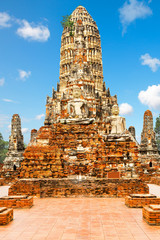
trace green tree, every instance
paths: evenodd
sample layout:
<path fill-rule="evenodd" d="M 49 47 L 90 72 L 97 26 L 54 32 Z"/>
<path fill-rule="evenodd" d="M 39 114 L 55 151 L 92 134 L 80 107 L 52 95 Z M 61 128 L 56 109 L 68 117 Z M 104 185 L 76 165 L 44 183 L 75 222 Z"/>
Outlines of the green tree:
<path fill-rule="evenodd" d="M 61 24 L 63 28 L 68 27 L 70 30 L 70 36 L 73 36 L 73 27 L 74 23 L 75 22 L 71 21 L 71 15 L 65 15 L 67 16 L 63 16 L 63 21 L 62 19 Z"/>
<path fill-rule="evenodd" d="M 156 140 L 158 148 L 158 151 L 160 151 L 160 114 L 159 117 L 156 118 L 155 132 L 156 134 Z"/>
<path fill-rule="evenodd" d="M 8 148 L 9 142 L 8 141 L 4 141 L 3 138 L 2 134 L 0 132 L 0 163 L 4 163 L 3 162 L 6 156 L 7 150 L 8 152 Z"/>

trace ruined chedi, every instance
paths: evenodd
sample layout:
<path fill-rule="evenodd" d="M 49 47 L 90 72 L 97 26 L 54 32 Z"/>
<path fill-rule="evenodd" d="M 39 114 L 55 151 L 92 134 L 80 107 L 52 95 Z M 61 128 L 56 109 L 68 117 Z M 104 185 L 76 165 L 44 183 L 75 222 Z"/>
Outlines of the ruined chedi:
<path fill-rule="evenodd" d="M 15 167 L 20 167 L 20 164 L 23 159 L 23 153 L 25 148 L 24 147 L 23 137 L 21 129 L 21 120 L 18 114 L 14 114 L 12 117 L 11 124 L 11 134 L 9 138 L 9 147 L 8 151 L 7 156 L 4 161 L 4 169 L 8 169 L 13 170 L 15 165 Z"/>
<path fill-rule="evenodd" d="M 117 171 L 121 170 L 124 171 L 124 164 L 123 160 L 127 158 L 125 164 L 132 162 L 136 165 L 138 161 L 138 147 L 137 143 L 130 132 L 126 130 L 125 118 L 119 117 L 119 110 L 117 102 L 117 96 L 110 96 L 110 89 L 106 89 L 103 79 L 102 54 L 99 31 L 95 22 L 84 7 L 80 6 L 72 12 L 71 19 L 74 23 L 73 34 L 67 26 L 63 29 L 60 54 L 61 55 L 60 66 L 60 83 L 57 84 L 57 91 L 53 90 L 52 97 L 47 97 L 46 110 L 46 115 L 44 125 L 36 132 L 34 129 L 34 136 L 25 151 L 20 174 L 21 178 L 62 178 L 80 174 L 85 176 L 108 177 L 108 172 L 113 170 Z"/>
<path fill-rule="evenodd" d="M 31 140 L 24 153 L 24 159 L 21 163 L 20 174 L 20 178 L 10 189 L 10 194 L 24 194 L 37 195 L 42 197 L 67 196 L 75 196 L 79 195 L 86 196 L 123 196 L 129 193 L 141 193 L 148 192 L 148 187 L 139 179 L 131 179 L 125 177 L 131 177 L 131 170 L 134 176 L 134 169 L 131 169 L 139 164 L 138 152 L 138 146 L 136 140 L 126 128 L 125 118 L 119 116 L 119 109 L 116 96 L 111 96 L 109 89 L 106 89 L 103 79 L 102 56 L 100 38 L 99 32 L 95 22 L 84 7 L 80 6 L 73 11 L 71 18 L 73 22 L 73 28 L 72 33 L 70 28 L 64 27 L 61 40 L 60 81 L 57 86 L 57 90 L 53 90 L 52 97 L 47 97 L 45 123 L 37 132 L 34 128 L 31 133 Z"/>
<path fill-rule="evenodd" d="M 143 129 L 141 135 L 140 153 L 143 155 L 147 155 L 158 154 L 158 151 L 156 143 L 155 134 L 155 133 L 153 129 L 153 119 L 152 112 L 150 110 L 146 110 L 144 114 L 143 123 Z"/>

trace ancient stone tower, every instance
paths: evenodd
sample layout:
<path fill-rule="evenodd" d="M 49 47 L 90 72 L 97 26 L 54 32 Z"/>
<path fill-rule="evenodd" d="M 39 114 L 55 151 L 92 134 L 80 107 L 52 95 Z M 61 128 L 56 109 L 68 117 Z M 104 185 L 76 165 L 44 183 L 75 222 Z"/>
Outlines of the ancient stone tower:
<path fill-rule="evenodd" d="M 21 130 L 21 120 L 18 114 L 14 114 L 12 117 L 11 124 L 11 134 L 9 138 L 9 147 L 8 151 L 7 156 L 4 161 L 4 169 L 13 169 L 14 165 L 17 167 L 21 166 L 20 165 L 21 160 L 22 162 L 24 149 L 23 136 Z"/>
<path fill-rule="evenodd" d="M 75 9 L 71 15 L 71 20 L 74 28 L 64 27 L 61 40 L 60 58 L 60 83 L 57 84 L 57 90 L 53 90 L 52 97 L 47 97 L 46 110 L 46 115 L 44 125 L 37 132 L 34 128 L 31 133 L 31 140 L 24 153 L 24 159 L 21 163 L 20 174 L 20 180 L 12 186 L 12 195 L 17 191 L 24 194 L 26 190 L 33 194 L 38 194 L 43 197 L 46 196 L 78 196 L 76 195 L 89 196 L 105 195 L 120 196 L 135 192 L 146 192 L 146 187 L 137 179 L 125 179 L 135 175 L 136 166 L 140 164 L 138 145 L 135 139 L 132 135 L 126 128 L 125 118 L 119 116 L 119 109 L 116 95 L 112 97 L 103 80 L 102 57 L 100 38 L 99 32 L 95 22 L 84 7 L 80 6 Z"/>
<path fill-rule="evenodd" d="M 152 112 L 150 110 L 146 110 L 144 114 L 143 125 L 143 129 L 141 135 L 140 153 L 142 154 L 146 154 L 148 155 L 153 154 L 157 154 L 158 152 L 155 137 L 155 133 L 153 129 L 153 119 Z"/>
<path fill-rule="evenodd" d="M 94 92 L 98 92 L 102 96 L 103 88 L 103 77 L 102 58 L 102 54 L 100 37 L 99 32 L 97 26 L 95 22 L 84 7 L 80 6 L 73 11 L 71 21 L 75 22 L 74 23 L 74 29 L 72 35 L 69 28 L 64 28 L 61 40 L 61 50 L 60 73 L 60 93 L 71 91 L 73 91 L 72 87 L 75 85 L 82 86 L 84 87 L 84 91 L 88 92 L 91 96 Z"/>
<path fill-rule="evenodd" d="M 68 27 L 64 27 L 61 40 L 60 59 L 60 84 L 57 85 L 57 91 L 53 90 L 52 97 L 47 97 L 46 112 L 45 125 L 60 122 L 72 123 L 75 122 L 87 122 L 103 120 L 107 117 L 111 115 L 111 109 L 114 104 L 117 104 L 117 96 L 111 97 L 109 89 L 106 90 L 105 84 L 103 81 L 102 54 L 100 36 L 97 26 L 95 22 L 84 7 L 80 6 L 73 11 L 71 19 L 74 23 L 73 31 Z"/>
<path fill-rule="evenodd" d="M 120 168 L 124 171 L 123 161 L 125 157 L 125 163 L 134 162 L 135 166 L 138 159 L 138 148 L 137 143 L 129 131 L 126 130 L 125 118 L 119 116 L 119 110 L 116 95 L 112 97 L 109 90 L 105 86 L 103 79 L 102 56 L 100 37 L 98 29 L 95 22 L 84 7 L 80 6 L 75 9 L 71 15 L 71 21 L 73 21 L 73 30 L 68 27 L 64 27 L 61 40 L 60 59 L 60 82 L 57 86 L 57 90 L 53 89 L 53 93 L 51 97 L 47 97 L 46 110 L 46 115 L 44 125 L 38 131 L 34 130 L 32 132 L 31 141 L 26 149 L 24 153 L 24 159 L 21 165 L 21 169 L 20 176 L 26 178 L 64 178 L 72 176 L 79 176 L 79 174 L 92 177 L 107 177 L 109 171 L 116 169 L 117 172 Z"/>

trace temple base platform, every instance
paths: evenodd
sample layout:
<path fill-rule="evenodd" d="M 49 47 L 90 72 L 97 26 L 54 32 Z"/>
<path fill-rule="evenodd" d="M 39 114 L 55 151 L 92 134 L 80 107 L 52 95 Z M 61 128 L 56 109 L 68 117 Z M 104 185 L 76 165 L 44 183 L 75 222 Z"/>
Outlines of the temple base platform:
<path fill-rule="evenodd" d="M 84 177 L 78 176 L 78 178 L 66 178 L 58 179 L 60 178 L 48 179 L 20 179 L 11 186 L 9 190 L 9 195 L 25 195 L 42 197 L 101 197 L 124 197 L 131 194 L 142 194 L 149 193 L 149 189 L 147 185 L 139 179 L 114 179 L 98 178 Z"/>

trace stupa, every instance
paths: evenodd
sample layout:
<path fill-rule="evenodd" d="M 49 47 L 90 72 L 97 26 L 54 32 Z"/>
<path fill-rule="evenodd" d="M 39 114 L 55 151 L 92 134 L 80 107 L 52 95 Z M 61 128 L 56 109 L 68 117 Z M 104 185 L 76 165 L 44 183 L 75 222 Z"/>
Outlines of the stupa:
<path fill-rule="evenodd" d="M 46 107 L 46 114 L 44 124 L 38 131 L 33 130 L 31 140 L 24 153 L 24 159 L 21 164 L 20 175 L 21 180 L 10 188 L 11 194 L 24 193 L 25 186 L 33 194 L 40 194 L 41 196 L 78 195 L 112 195 L 121 196 L 133 192 L 148 192 L 148 187 L 138 179 L 129 179 L 132 170 L 139 164 L 138 155 L 139 151 L 137 142 L 133 136 L 126 128 L 125 118 L 119 116 L 119 109 L 117 101 L 117 96 L 111 96 L 109 88 L 107 90 L 103 78 L 103 72 L 101 43 L 99 31 L 95 22 L 84 7 L 80 6 L 73 11 L 70 19 L 73 23 L 73 30 L 69 27 L 64 27 L 61 40 L 60 59 L 60 83 L 57 84 L 57 90 L 53 90 L 52 97 L 47 96 Z"/>
<path fill-rule="evenodd" d="M 14 170 L 14 168 L 20 167 L 20 164 L 23 159 L 23 153 L 25 148 L 24 147 L 23 137 L 21 129 L 21 120 L 18 114 L 14 114 L 12 117 L 11 126 L 11 134 L 9 138 L 9 148 L 7 153 L 7 157 L 5 158 L 4 163 L 3 169 Z"/>
<path fill-rule="evenodd" d="M 140 152 L 143 156 L 145 154 L 147 155 L 158 154 L 158 149 L 156 143 L 155 133 L 153 129 L 153 119 L 152 112 L 150 110 L 146 110 L 144 114 L 143 124 L 143 128 L 141 136 Z"/>
<path fill-rule="evenodd" d="M 159 172 L 160 160 L 160 155 L 159 155 L 157 146 L 156 142 L 156 138 L 155 133 L 153 127 L 153 116 L 151 111 L 150 110 L 146 110 L 144 114 L 143 121 L 143 127 L 141 135 L 140 152 L 140 156 L 142 163 L 146 164 L 147 168 L 147 169 L 151 167 L 151 168 L 153 167 L 154 168 L 153 171 L 158 170 Z M 144 166 L 143 167 L 144 169 Z"/>

